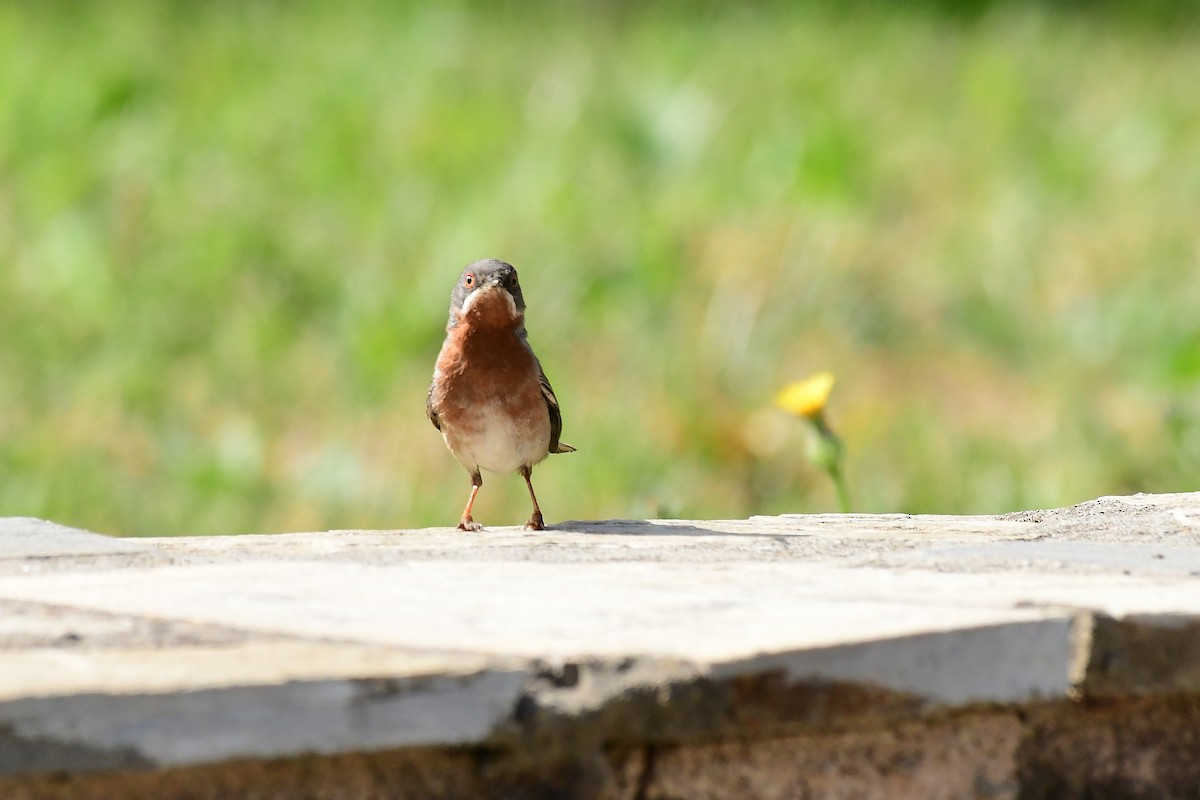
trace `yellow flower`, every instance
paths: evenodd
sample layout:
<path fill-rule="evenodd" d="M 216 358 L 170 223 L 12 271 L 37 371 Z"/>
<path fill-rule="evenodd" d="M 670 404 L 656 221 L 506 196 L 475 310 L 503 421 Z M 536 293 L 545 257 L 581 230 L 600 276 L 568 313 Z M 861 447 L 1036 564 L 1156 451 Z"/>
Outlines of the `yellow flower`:
<path fill-rule="evenodd" d="M 824 371 L 788 385 L 776 395 L 774 401 L 776 406 L 797 416 L 813 419 L 822 414 L 836 378 L 832 372 Z"/>

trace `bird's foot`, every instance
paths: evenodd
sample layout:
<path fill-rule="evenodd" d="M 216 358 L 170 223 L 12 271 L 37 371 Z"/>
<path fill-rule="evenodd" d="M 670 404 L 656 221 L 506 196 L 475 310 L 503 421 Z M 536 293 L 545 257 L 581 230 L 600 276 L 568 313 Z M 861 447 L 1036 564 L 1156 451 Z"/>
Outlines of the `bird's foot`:
<path fill-rule="evenodd" d="M 524 527 L 525 530 L 544 530 L 545 528 L 543 517 L 539 510 L 534 512 L 534 513 Z"/>
<path fill-rule="evenodd" d="M 463 531 L 479 531 L 483 529 L 482 524 L 475 521 L 470 517 L 468 516 L 461 519 L 457 527 L 458 530 Z"/>

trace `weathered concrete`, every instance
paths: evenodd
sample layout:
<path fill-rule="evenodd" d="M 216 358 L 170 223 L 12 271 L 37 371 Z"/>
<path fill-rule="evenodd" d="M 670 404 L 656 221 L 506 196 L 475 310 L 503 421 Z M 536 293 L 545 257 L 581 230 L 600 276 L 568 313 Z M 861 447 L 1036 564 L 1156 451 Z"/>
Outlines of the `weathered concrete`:
<path fill-rule="evenodd" d="M 134 540 L 111 539 L 28 519 L 0 520 L 0 797 L 408 797 L 1047 797 L 1200 796 L 1155 790 L 1193 785 L 1200 771 L 1178 743 L 1200 737 L 1200 494 L 1105 498 L 1068 509 L 989 517 L 834 515 L 758 517 L 740 521 L 566 522 L 540 534 L 505 527 L 471 534 L 445 529 Z M 1130 708 L 1141 714 L 1139 726 L 1112 722 Z"/>

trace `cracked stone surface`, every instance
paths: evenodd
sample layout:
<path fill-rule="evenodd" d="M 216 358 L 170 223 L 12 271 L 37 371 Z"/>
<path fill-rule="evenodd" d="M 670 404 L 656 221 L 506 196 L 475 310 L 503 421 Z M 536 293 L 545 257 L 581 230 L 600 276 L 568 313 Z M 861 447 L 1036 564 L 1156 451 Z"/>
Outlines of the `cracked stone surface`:
<path fill-rule="evenodd" d="M 694 796 L 722 796 L 712 759 L 737 761 L 766 796 L 821 796 L 787 754 L 790 741 L 809 742 L 831 730 L 858 730 L 847 741 L 911 750 L 895 731 L 920 729 L 930 740 L 927 762 L 944 770 L 1004 750 L 964 783 L 999 787 L 991 796 L 1022 796 L 1021 775 L 1047 776 L 1019 757 L 1041 709 L 1083 709 L 1084 704 L 1142 702 L 1200 690 L 1200 493 L 1101 498 L 1075 507 L 996 516 L 794 515 L 723 521 L 570 521 L 542 533 L 502 527 L 469 534 L 447 529 L 308 533 L 200 538 L 113 539 L 33 519 L 0 519 L 0 781 L 35 781 L 54 773 L 132 775 L 152 768 L 182 770 L 256 759 L 331 758 L 427 748 L 453 767 L 462 747 L 512 755 L 496 773 L 544 776 L 576 788 L 560 796 L 677 796 L 691 776 L 706 772 L 710 795 L 694 784 Z M 1058 748 L 1079 748 L 1085 727 L 1047 722 Z M 786 763 L 789 783 L 771 783 L 757 766 Z M 742 759 L 730 741 L 773 740 Z M 60 796 L 12 783 L 4 796 Z M 964 713 L 1001 737 L 965 732 Z M 912 773 L 913 797 L 933 777 Z M 956 746 L 936 738 L 955 730 Z"/>

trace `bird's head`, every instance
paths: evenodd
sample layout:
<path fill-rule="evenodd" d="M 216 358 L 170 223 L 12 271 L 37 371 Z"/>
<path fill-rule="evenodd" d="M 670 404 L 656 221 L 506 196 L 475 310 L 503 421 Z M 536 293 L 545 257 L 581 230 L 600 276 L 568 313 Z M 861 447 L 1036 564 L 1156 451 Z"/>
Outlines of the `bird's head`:
<path fill-rule="evenodd" d="M 450 325 L 466 318 L 478 324 L 511 326 L 522 323 L 525 305 L 516 269 L 511 264 L 495 259 L 475 261 L 464 269 L 452 293 L 450 309 Z"/>

